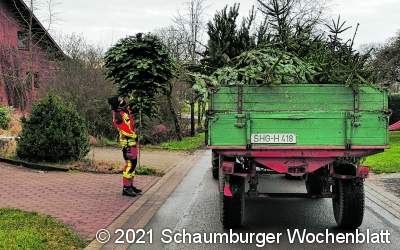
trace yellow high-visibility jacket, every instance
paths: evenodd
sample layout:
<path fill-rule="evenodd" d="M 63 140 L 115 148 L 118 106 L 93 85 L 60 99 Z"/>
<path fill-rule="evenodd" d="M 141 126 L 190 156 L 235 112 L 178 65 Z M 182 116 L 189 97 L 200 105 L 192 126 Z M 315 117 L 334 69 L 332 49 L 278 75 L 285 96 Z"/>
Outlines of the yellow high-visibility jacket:
<path fill-rule="evenodd" d="M 119 142 L 121 146 L 126 147 L 131 147 L 136 145 L 137 133 L 136 135 L 135 128 L 135 122 L 134 117 L 129 111 L 123 110 L 116 110 L 118 111 L 113 111 L 113 122 L 114 126 L 118 129 L 119 133 Z"/>

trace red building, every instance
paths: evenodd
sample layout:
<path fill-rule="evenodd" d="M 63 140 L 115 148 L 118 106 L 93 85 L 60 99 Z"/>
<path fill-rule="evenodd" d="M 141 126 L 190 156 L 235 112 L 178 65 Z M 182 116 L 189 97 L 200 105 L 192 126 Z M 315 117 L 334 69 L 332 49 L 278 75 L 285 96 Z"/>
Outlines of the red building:
<path fill-rule="evenodd" d="M 54 59 L 63 55 L 62 51 L 54 40 L 40 22 L 33 14 L 23 0 L 0 0 L 0 103 L 6 105 L 23 110 L 29 107 L 40 89 L 54 71 Z"/>

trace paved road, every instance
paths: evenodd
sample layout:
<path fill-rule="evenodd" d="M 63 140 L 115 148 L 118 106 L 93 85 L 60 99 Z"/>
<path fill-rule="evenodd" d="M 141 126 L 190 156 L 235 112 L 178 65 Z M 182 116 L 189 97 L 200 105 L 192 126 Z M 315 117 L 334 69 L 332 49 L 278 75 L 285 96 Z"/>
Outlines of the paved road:
<path fill-rule="evenodd" d="M 308 199 L 276 199 L 256 201 L 252 200 L 246 200 L 245 219 L 245 224 L 243 228 L 234 232 L 239 233 L 251 232 L 258 233 L 282 233 L 280 244 L 268 244 L 264 248 L 277 249 L 372 249 L 400 249 L 400 220 L 371 200 L 367 197 L 364 223 L 360 229 L 364 232 L 369 228 L 373 233 L 382 230 L 388 230 L 391 234 L 389 238 L 391 244 L 298 244 L 289 244 L 288 239 L 287 229 L 305 229 L 309 232 L 316 233 L 324 232 L 327 228 L 332 234 L 340 233 L 336 226 L 332 210 L 331 200 L 327 199 L 314 200 Z M 142 245 L 131 245 L 130 249 L 246 249 L 257 249 L 256 244 L 230 244 L 204 245 L 196 244 L 167 244 L 161 243 L 161 230 L 168 228 L 176 232 L 181 232 L 185 229 L 189 232 L 212 233 L 229 231 L 224 231 L 219 221 L 218 196 L 218 183 L 211 178 L 210 163 L 210 153 L 206 152 L 202 158 L 197 162 L 192 170 L 176 190 L 163 205 L 147 226 L 146 230 L 152 229 L 154 234 L 154 244 Z M 287 180 L 281 177 L 268 177 L 262 181 L 261 191 L 276 192 L 305 192 L 304 183 L 298 180 Z"/>

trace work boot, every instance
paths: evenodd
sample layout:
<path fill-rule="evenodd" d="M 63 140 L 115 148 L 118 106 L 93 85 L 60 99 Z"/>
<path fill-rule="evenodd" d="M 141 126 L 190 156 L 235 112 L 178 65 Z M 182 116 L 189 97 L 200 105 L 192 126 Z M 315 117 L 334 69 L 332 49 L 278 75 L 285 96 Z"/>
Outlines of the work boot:
<path fill-rule="evenodd" d="M 135 191 L 134 191 L 132 187 L 123 187 L 123 192 L 121 193 L 125 196 L 136 197 L 137 195 Z"/>
<path fill-rule="evenodd" d="M 142 190 L 137 188 L 134 186 L 132 186 L 133 191 L 137 194 L 141 194 L 142 192 Z"/>

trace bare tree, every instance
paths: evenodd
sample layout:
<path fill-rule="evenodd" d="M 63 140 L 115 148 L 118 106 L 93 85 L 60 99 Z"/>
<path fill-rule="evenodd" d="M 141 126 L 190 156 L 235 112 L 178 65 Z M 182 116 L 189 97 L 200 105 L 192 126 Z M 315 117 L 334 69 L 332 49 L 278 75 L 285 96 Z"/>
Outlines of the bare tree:
<path fill-rule="evenodd" d="M 320 23 L 324 22 L 323 15 L 326 9 L 326 4 L 328 0 L 317 1 L 309 0 L 257 0 L 259 7 L 258 9 L 267 17 L 267 26 L 274 31 L 277 41 L 284 42 L 288 40 L 291 34 L 296 32 L 296 29 L 315 29 Z"/>
<path fill-rule="evenodd" d="M 389 40 L 384 44 L 379 46 L 375 46 L 373 57 L 370 63 L 373 68 L 378 72 L 378 80 L 380 84 L 384 86 L 388 86 L 392 93 L 400 93 L 400 32 L 398 32 L 395 37 L 394 37 Z M 368 49 L 371 50 L 371 48 Z"/>
<path fill-rule="evenodd" d="M 206 0 L 189 0 L 186 4 L 186 8 L 184 12 L 178 12 L 174 19 L 174 23 L 177 28 L 181 33 L 185 34 L 186 40 L 186 45 L 188 53 L 189 59 L 189 65 L 190 63 L 192 68 L 199 64 L 202 46 L 202 33 L 203 33 L 205 24 L 203 19 L 205 14 L 205 4 Z M 191 136 L 195 136 L 195 105 L 199 100 L 197 95 L 193 91 L 189 91 L 187 98 L 190 106 L 191 114 Z M 203 110 L 201 103 L 199 101 L 198 105 L 198 117 L 199 125 L 201 125 L 200 114 L 201 110 Z"/>
<path fill-rule="evenodd" d="M 179 97 L 181 97 L 178 90 L 185 90 L 185 94 L 189 92 L 188 88 L 184 88 L 182 85 L 182 80 L 183 76 L 186 72 L 184 65 L 187 62 L 192 60 L 190 50 L 189 36 L 178 27 L 173 26 L 170 26 L 160 29 L 155 32 L 162 40 L 164 44 L 168 49 L 170 54 L 175 60 L 178 65 L 176 74 L 174 78 L 168 84 L 166 92 L 167 103 L 174 122 L 176 136 L 180 140 L 182 139 L 181 132 L 181 126 L 178 118 L 178 114 L 182 107 Z"/>
<path fill-rule="evenodd" d="M 170 55 L 178 62 L 187 62 L 191 57 L 189 48 L 188 43 L 189 39 L 186 32 L 181 32 L 181 29 L 178 27 L 172 25 L 167 27 L 156 30 L 155 33 L 163 42 L 169 51 Z"/>
<path fill-rule="evenodd" d="M 4 81 L 6 94 L 8 98 L 8 104 L 14 107 L 23 109 L 27 105 L 26 100 L 27 100 L 28 86 L 26 77 L 23 73 L 23 62 L 22 58 L 18 56 L 18 51 L 14 48 L 3 44 L 0 48 L 0 74 L 3 81 Z"/>
<path fill-rule="evenodd" d="M 29 100 L 35 98 L 32 91 L 35 87 L 35 81 L 38 76 L 35 67 L 35 59 L 41 57 L 52 58 L 56 48 L 49 49 L 48 39 L 52 39 L 49 34 L 49 31 L 55 20 L 55 16 L 54 7 L 56 3 L 55 0 L 47 0 L 43 1 L 37 0 L 25 0 L 23 1 L 13 0 L 13 2 L 16 12 L 15 14 L 19 16 L 22 21 L 20 24 L 24 31 L 19 38 L 25 47 L 26 53 L 26 60 L 24 64 L 19 70 L 25 69 L 26 74 L 20 76 L 21 79 L 17 82 L 22 82 L 26 85 L 24 90 L 25 94 L 18 95 L 22 98 L 26 99 L 18 101 L 25 104 L 21 109 L 24 109 Z M 36 13 L 42 9 L 42 13 L 46 13 L 44 20 L 46 21 L 48 27 L 43 27 L 41 23 L 37 20 Z M 17 70 L 15 66 L 13 70 Z M 31 11 L 26 11 L 28 9 Z"/>
<path fill-rule="evenodd" d="M 60 37 L 60 43 L 63 49 L 68 56 L 63 60 L 58 62 L 57 67 L 58 69 L 54 76 L 49 82 L 45 92 L 51 91 L 62 97 L 62 98 L 75 106 L 80 114 L 85 118 L 91 135 L 98 137 L 113 137 L 115 133 L 111 120 L 109 107 L 106 99 L 116 93 L 116 89 L 112 82 L 105 78 L 103 66 L 103 60 L 104 52 L 102 48 L 90 45 L 81 36 L 75 35 Z"/>
<path fill-rule="evenodd" d="M 184 12 L 178 12 L 173 20 L 178 31 L 185 35 L 186 39 L 187 47 L 191 62 L 194 64 L 198 63 L 199 59 L 199 48 L 202 43 L 202 33 L 204 32 L 204 28 L 205 24 L 203 19 L 205 14 L 205 4 L 206 0 L 189 0 L 186 3 L 186 8 Z"/>

